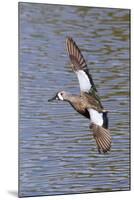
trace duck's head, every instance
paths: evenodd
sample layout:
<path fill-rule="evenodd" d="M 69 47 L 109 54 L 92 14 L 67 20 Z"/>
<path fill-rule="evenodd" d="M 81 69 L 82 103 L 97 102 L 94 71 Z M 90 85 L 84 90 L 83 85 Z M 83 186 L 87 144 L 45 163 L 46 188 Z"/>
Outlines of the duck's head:
<path fill-rule="evenodd" d="M 63 101 L 66 100 L 67 94 L 67 92 L 63 91 L 59 91 L 61 92 L 57 92 L 55 96 L 48 100 L 49 102 L 55 100 L 59 100 Z"/>

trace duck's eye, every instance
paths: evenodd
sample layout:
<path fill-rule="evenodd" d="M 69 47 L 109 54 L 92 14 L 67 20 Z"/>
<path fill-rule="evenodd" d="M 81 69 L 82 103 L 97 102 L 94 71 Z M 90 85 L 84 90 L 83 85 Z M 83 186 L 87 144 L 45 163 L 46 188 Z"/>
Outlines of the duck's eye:
<path fill-rule="evenodd" d="M 62 91 L 60 94 L 63 95 Z"/>

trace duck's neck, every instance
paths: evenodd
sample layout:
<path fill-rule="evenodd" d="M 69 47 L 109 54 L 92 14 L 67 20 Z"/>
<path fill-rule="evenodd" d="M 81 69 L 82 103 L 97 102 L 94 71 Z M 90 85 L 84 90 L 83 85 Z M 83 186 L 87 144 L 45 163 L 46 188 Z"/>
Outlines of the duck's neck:
<path fill-rule="evenodd" d="M 66 95 L 64 98 L 64 101 L 72 102 L 75 101 L 75 100 L 77 96 L 76 95 L 68 94 L 70 95 Z"/>
<path fill-rule="evenodd" d="M 69 102 L 70 103 L 74 103 L 78 101 L 80 97 L 81 96 L 75 95 L 70 95 L 72 94 L 69 95 L 64 98 L 64 100 Z"/>

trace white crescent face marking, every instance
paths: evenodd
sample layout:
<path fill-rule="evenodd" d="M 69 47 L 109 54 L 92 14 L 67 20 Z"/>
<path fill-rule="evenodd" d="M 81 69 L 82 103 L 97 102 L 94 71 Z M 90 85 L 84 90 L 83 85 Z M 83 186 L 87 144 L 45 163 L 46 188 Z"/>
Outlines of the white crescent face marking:
<path fill-rule="evenodd" d="M 90 88 L 91 88 L 91 84 L 89 79 L 87 75 L 83 70 L 78 70 L 80 71 L 76 71 L 77 76 L 79 81 L 80 86 L 80 90 L 85 92 L 89 92 Z"/>
<path fill-rule="evenodd" d="M 90 116 L 91 118 L 91 122 L 92 122 L 97 125 L 102 126 L 103 124 L 103 113 L 99 113 L 99 112 L 93 109 L 89 109 Z"/>
<path fill-rule="evenodd" d="M 59 91 L 58 95 L 59 99 L 63 101 L 64 100 L 61 94 L 60 93 Z"/>

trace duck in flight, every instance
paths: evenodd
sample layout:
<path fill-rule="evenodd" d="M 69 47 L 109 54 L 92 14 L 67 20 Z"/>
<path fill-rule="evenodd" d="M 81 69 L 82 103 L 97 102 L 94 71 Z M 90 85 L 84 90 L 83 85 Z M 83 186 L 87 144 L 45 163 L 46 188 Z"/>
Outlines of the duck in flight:
<path fill-rule="evenodd" d="M 68 54 L 71 61 L 72 70 L 74 71 L 77 76 L 79 82 L 80 88 L 80 94 L 78 95 L 73 95 L 67 92 L 63 91 L 57 92 L 55 96 L 47 101 L 50 101 L 57 100 L 69 102 L 72 107 L 79 113 L 89 119 L 90 119 L 90 124 L 89 128 L 93 131 L 93 136 L 95 139 L 99 153 L 105 153 L 109 151 L 110 151 L 111 145 L 111 139 L 110 132 L 108 128 L 108 117 L 107 115 L 108 111 L 106 111 L 102 105 L 101 101 L 89 70 L 88 69 L 86 62 L 80 50 L 77 45 L 71 37 L 66 38 L 66 45 Z"/>

